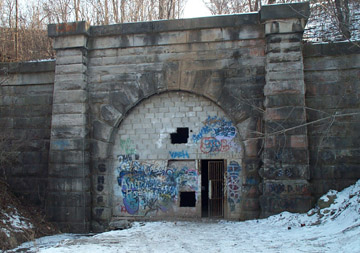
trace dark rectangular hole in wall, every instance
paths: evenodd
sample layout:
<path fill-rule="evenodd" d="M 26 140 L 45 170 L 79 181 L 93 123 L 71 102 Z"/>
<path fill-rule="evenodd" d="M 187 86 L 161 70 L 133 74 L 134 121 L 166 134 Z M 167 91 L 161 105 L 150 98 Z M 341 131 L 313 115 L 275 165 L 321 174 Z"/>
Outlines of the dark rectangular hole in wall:
<path fill-rule="evenodd" d="M 177 128 L 177 132 L 175 133 L 171 133 L 170 135 L 171 139 L 171 143 L 174 144 L 178 144 L 187 143 L 189 135 L 189 128 Z"/>
<path fill-rule="evenodd" d="M 180 207 L 195 207 L 196 203 L 195 192 L 180 192 Z"/>

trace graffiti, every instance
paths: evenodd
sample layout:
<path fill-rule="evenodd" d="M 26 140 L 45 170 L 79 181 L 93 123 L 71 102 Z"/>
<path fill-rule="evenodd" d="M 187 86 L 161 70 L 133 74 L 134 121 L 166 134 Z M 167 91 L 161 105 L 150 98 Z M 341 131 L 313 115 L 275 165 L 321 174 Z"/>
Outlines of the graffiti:
<path fill-rule="evenodd" d="M 105 177 L 103 176 L 98 176 L 97 181 L 98 186 L 97 184 L 97 190 L 100 192 L 104 190 Z"/>
<path fill-rule="evenodd" d="M 205 126 L 201 128 L 200 132 L 198 134 L 194 134 L 192 137 L 194 143 L 196 143 L 203 138 L 203 136 L 207 134 L 212 132 L 213 130 L 213 129 L 206 125 Z"/>
<path fill-rule="evenodd" d="M 104 210 L 103 208 L 99 208 L 95 210 L 96 217 L 99 217 L 97 218 L 101 217 L 102 214 Z"/>
<path fill-rule="evenodd" d="M 231 211 L 235 211 L 235 207 L 236 203 L 239 203 L 241 199 L 241 177 L 240 172 L 241 174 L 241 168 L 237 161 L 231 161 L 228 166 L 227 169 L 228 198 L 228 202 L 230 206 Z"/>
<path fill-rule="evenodd" d="M 205 137 L 201 139 L 201 141 L 200 148 L 203 153 L 207 153 L 220 152 L 221 148 L 221 142 L 215 138 L 213 137 Z"/>
<path fill-rule="evenodd" d="M 308 185 L 304 184 L 288 185 L 287 185 L 280 183 L 267 183 L 265 186 L 265 191 L 267 192 L 279 194 L 285 193 L 289 194 L 292 193 L 303 194 L 305 195 L 310 194 L 310 190 Z"/>
<path fill-rule="evenodd" d="M 97 203 L 103 203 L 104 201 L 104 200 L 103 196 L 99 196 L 98 198 L 97 196 Z"/>
<path fill-rule="evenodd" d="M 192 135 L 192 139 L 194 143 L 198 143 L 200 140 L 200 149 L 203 153 L 210 154 L 231 151 L 229 150 L 239 151 L 240 147 L 236 143 L 234 139 L 237 135 L 236 129 L 230 120 L 226 120 L 224 117 L 220 118 L 216 116 L 208 116 L 208 118 L 203 122 L 204 126 L 200 129 L 199 133 Z"/>
<path fill-rule="evenodd" d="M 101 172 L 106 172 L 106 168 L 105 164 L 99 164 L 98 166 L 98 170 Z"/>
<path fill-rule="evenodd" d="M 213 137 L 205 137 L 201 139 L 200 148 L 200 150 L 204 153 L 212 153 L 225 152 L 230 150 L 230 146 L 229 142 L 225 139 L 221 140 L 219 140 Z"/>
<path fill-rule="evenodd" d="M 197 172 L 193 170 L 190 170 L 185 166 L 180 169 L 178 168 L 171 168 L 155 164 L 150 164 L 145 162 L 133 161 L 132 156 L 124 155 L 119 155 L 119 162 L 117 182 L 121 189 L 123 204 L 126 210 L 126 212 L 132 215 L 137 214 L 148 214 L 149 212 L 158 211 L 166 212 L 170 206 L 176 202 L 178 195 L 178 188 L 183 185 L 196 188 L 197 183 L 193 186 L 194 177 L 197 179 Z"/>
<path fill-rule="evenodd" d="M 126 207 L 125 206 L 121 206 L 121 212 L 123 213 L 127 213 Z"/>
<path fill-rule="evenodd" d="M 132 140 L 129 138 L 128 138 L 125 140 L 120 139 L 120 146 L 127 156 L 128 155 L 132 155 L 136 154 L 136 149 L 134 145 Z"/>
<path fill-rule="evenodd" d="M 220 136 L 226 138 L 231 138 L 235 137 L 236 133 L 235 127 L 231 126 L 221 126 L 223 127 L 216 128 L 214 129 L 215 133 L 216 136 Z"/>
<path fill-rule="evenodd" d="M 189 156 L 188 152 L 183 150 L 184 151 L 178 151 L 180 152 L 174 151 L 169 151 L 169 153 L 172 159 L 180 158 L 181 160 L 181 158 L 185 159 L 188 158 L 189 160 Z"/>

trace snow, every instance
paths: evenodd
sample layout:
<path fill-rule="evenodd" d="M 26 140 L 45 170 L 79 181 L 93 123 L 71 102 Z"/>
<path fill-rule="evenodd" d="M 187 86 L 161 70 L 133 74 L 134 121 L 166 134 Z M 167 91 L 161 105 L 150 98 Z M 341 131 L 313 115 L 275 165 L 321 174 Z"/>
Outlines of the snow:
<path fill-rule="evenodd" d="M 30 229 L 34 226 L 32 224 L 19 214 L 15 207 L 10 206 L 9 205 L 8 210 L 12 210 L 11 212 L 7 213 L 2 210 L 0 210 L 2 215 L 4 216 L 2 220 L 0 222 L 3 224 L 1 230 L 5 233 L 7 237 L 11 237 L 11 232 L 20 232 L 24 230 L 25 229 Z"/>
<path fill-rule="evenodd" d="M 356 184 L 347 188 L 340 192 L 331 191 L 323 197 L 323 201 L 329 201 L 328 196 L 336 196 L 335 200 L 329 207 L 321 209 L 317 207 L 311 210 L 306 214 L 297 214 L 286 212 L 264 219 L 241 222 L 227 221 L 214 221 L 205 219 L 195 222 L 184 221 L 172 222 L 168 221 L 160 222 L 135 222 L 131 228 L 124 230 L 107 232 L 94 235 L 83 235 L 65 234 L 41 238 L 22 245 L 16 249 L 22 252 L 44 252 L 48 253 L 63 252 L 110 252 L 233 252 L 360 252 L 360 179 Z"/>

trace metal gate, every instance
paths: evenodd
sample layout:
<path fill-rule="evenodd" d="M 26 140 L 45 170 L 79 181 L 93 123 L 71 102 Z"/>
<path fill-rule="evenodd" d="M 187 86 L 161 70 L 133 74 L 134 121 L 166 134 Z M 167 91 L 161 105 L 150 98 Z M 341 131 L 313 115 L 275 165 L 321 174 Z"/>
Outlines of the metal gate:
<path fill-rule="evenodd" d="M 208 171 L 209 193 L 209 199 L 208 203 L 209 217 L 223 217 L 223 212 L 224 192 L 224 181 L 223 183 L 224 177 L 224 162 L 222 161 L 208 161 Z"/>

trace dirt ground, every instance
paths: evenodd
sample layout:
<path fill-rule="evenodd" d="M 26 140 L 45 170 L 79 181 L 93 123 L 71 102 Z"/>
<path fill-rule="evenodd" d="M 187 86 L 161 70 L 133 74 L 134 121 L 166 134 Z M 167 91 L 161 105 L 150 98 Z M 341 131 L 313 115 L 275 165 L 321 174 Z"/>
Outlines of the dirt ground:
<path fill-rule="evenodd" d="M 22 205 L 20 201 L 9 189 L 9 187 L 3 179 L 0 179 L 0 250 L 5 250 L 13 248 L 24 242 L 33 240 L 36 238 L 48 235 L 59 233 L 59 230 L 52 224 L 45 221 L 43 213 L 37 208 Z"/>

